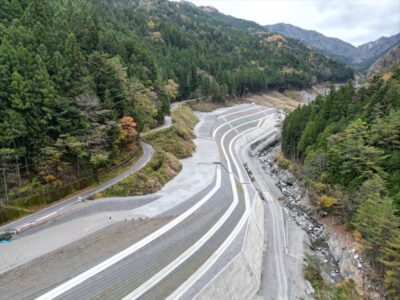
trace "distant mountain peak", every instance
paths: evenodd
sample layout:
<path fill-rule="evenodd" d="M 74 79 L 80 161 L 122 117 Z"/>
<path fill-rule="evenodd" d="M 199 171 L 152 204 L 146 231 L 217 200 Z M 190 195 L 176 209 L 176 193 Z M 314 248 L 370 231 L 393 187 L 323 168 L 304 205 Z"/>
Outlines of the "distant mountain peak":
<path fill-rule="evenodd" d="M 307 30 L 290 24 L 282 23 L 276 23 L 278 24 L 264 26 L 270 31 L 278 33 L 291 38 L 297 39 L 302 41 L 314 49 L 334 58 L 342 61 L 351 65 L 357 69 L 366 69 L 381 56 L 394 46 L 400 43 L 400 33 L 389 37 L 383 37 L 356 47 L 348 43 L 337 38 L 328 37 L 314 30 Z"/>

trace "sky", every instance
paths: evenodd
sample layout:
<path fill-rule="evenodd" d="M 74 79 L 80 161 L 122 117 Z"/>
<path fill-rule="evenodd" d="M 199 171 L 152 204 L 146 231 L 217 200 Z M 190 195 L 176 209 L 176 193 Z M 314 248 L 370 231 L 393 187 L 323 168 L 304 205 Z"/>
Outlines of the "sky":
<path fill-rule="evenodd" d="M 315 30 L 327 36 L 339 38 L 356 46 L 371 41 L 375 40 L 382 36 L 390 36 L 400 32 L 400 0 L 257 0 L 189 0 L 198 6 L 213 6 L 223 13 L 243 19 L 251 20 L 263 25 L 279 23 L 289 23 L 307 29 Z"/>

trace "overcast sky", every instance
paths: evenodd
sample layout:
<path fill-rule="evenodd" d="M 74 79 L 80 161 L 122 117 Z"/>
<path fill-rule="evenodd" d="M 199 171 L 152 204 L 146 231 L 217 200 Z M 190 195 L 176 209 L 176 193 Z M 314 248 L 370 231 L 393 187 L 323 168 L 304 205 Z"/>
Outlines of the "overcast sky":
<path fill-rule="evenodd" d="M 223 13 L 244 19 L 251 20 L 263 25 L 272 24 L 283 22 L 292 24 L 306 29 L 310 29 L 318 31 L 328 36 L 339 38 L 352 44 L 357 46 L 364 43 L 375 40 L 382 36 L 390 36 L 400 32 L 400 0 L 257 0 L 190 0 L 197 5 L 213 6 Z"/>

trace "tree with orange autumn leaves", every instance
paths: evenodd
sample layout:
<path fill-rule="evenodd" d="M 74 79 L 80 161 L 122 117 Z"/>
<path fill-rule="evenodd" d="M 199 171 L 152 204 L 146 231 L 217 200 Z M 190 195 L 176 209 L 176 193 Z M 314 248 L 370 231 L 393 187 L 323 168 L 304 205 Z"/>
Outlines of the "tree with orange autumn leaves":
<path fill-rule="evenodd" d="M 136 139 L 138 135 L 138 131 L 136 129 L 137 124 L 132 117 L 128 116 L 124 116 L 126 117 L 121 118 L 119 122 L 118 126 L 120 133 L 120 142 L 124 147 L 125 145 L 128 149 L 132 149 L 137 147 Z"/>

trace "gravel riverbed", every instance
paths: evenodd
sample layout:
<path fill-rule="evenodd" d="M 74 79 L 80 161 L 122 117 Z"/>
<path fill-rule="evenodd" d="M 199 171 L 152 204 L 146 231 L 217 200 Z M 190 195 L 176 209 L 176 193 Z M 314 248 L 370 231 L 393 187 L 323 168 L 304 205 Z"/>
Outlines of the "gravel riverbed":
<path fill-rule="evenodd" d="M 279 151 L 280 145 L 276 144 L 271 147 L 267 147 L 258 153 L 257 157 L 265 173 L 274 179 L 276 185 L 285 197 L 281 199 L 283 206 L 287 208 L 288 213 L 293 221 L 306 232 L 309 240 L 309 247 L 305 250 L 308 255 L 318 260 L 321 270 L 321 275 L 326 283 L 337 283 L 346 278 L 350 278 L 354 280 L 360 293 L 364 299 L 384 299 L 384 291 L 377 283 L 372 280 L 370 275 L 372 271 L 368 265 L 364 261 L 360 253 L 357 252 L 354 242 L 351 237 L 351 234 L 347 232 L 339 234 L 337 228 L 327 226 L 317 219 L 315 214 L 311 211 L 309 201 L 304 189 L 290 172 L 279 168 L 276 163 L 276 155 Z M 307 293 L 313 293 L 312 287 Z"/>
<path fill-rule="evenodd" d="M 310 246 L 309 250 L 320 262 L 321 266 L 323 266 L 321 274 L 325 281 L 331 283 L 335 283 L 343 280 L 338 263 L 330 251 L 329 248 L 322 224 L 312 217 L 308 210 L 301 203 L 306 196 L 304 192 L 297 183 L 295 178 L 287 171 L 279 169 L 275 164 L 276 160 L 274 154 L 277 149 L 277 145 L 275 147 L 262 152 L 259 154 L 258 158 L 265 172 L 271 176 L 275 181 L 276 185 L 285 196 L 283 203 L 284 207 L 286 207 L 291 218 L 306 232 L 310 242 Z"/>

